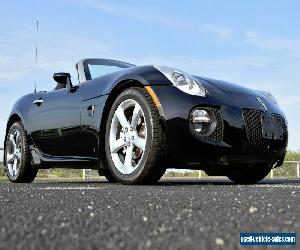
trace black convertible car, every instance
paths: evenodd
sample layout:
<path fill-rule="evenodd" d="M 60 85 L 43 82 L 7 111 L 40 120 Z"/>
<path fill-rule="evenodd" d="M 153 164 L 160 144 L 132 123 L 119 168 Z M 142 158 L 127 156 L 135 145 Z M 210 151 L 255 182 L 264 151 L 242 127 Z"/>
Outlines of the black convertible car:
<path fill-rule="evenodd" d="M 8 177 L 11 182 L 33 182 L 39 168 L 63 167 L 96 169 L 111 182 L 117 181 L 126 184 L 138 184 L 153 183 L 159 180 L 167 168 L 203 169 L 208 175 L 223 175 L 238 183 L 254 183 L 263 179 L 271 169 L 282 165 L 286 152 L 288 134 L 286 117 L 270 93 L 248 89 L 228 82 L 190 75 L 179 70 L 163 66 L 137 66 L 119 61 L 104 59 L 83 59 L 76 64 L 79 84 L 73 85 L 69 73 L 55 73 L 53 77 L 57 84 L 54 90 L 47 92 L 35 92 L 24 96 L 16 102 L 8 120 L 6 132 L 4 162 L 8 170 Z"/>

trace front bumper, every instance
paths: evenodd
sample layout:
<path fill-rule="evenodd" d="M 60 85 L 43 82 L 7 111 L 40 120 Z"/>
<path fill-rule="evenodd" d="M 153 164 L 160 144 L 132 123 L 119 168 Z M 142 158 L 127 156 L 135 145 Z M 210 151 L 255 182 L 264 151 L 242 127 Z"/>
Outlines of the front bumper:
<path fill-rule="evenodd" d="M 263 113 L 280 115 L 285 123 L 284 116 L 279 108 L 275 105 L 268 103 L 269 108 L 267 113 L 263 108 L 254 98 L 244 98 L 240 97 L 242 101 L 234 100 L 228 95 L 218 96 L 209 95 L 205 98 L 186 94 L 172 86 L 152 86 L 161 104 L 161 109 L 160 111 L 164 126 L 166 135 L 166 152 L 168 156 L 170 167 L 176 167 L 181 168 L 186 166 L 197 169 L 205 168 L 209 165 L 221 165 L 264 162 L 273 164 L 283 160 L 286 152 L 287 142 L 287 132 L 281 140 L 264 139 L 260 141 L 261 130 L 258 123 L 253 138 L 253 128 L 246 125 L 245 118 L 242 113 L 246 110 L 251 110 Z M 190 113 L 195 107 L 207 108 L 215 110 L 220 113 L 222 125 L 222 134 L 220 139 L 220 131 L 218 131 L 218 136 L 211 138 L 201 138 L 195 135 L 191 129 L 189 118 Z"/>

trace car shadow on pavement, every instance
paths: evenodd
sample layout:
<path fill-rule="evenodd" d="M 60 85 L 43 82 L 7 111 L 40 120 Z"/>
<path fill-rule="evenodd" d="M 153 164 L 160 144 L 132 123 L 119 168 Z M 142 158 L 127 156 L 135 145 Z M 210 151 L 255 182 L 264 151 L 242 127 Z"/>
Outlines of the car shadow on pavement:
<path fill-rule="evenodd" d="M 173 180 L 164 179 L 157 183 L 156 185 L 240 185 L 234 183 L 228 179 L 224 178 L 216 179 L 208 178 L 204 178 L 202 179 L 191 179 L 187 180 L 183 179 L 171 179 Z M 300 179 L 266 179 L 254 185 L 272 185 L 272 184 L 276 185 L 280 184 L 281 185 L 286 185 L 293 184 L 300 185 Z"/>
<path fill-rule="evenodd" d="M 224 185 L 233 186 L 240 185 L 234 183 L 226 178 L 203 178 L 199 179 L 179 178 L 162 178 L 158 183 L 150 185 L 135 185 L 138 186 L 172 186 L 195 185 L 203 186 L 208 185 L 218 185 L 222 186 Z M 86 179 L 88 180 L 47 180 L 39 181 L 36 183 L 58 184 L 77 184 L 86 186 L 87 185 L 103 184 L 108 185 L 123 185 L 119 183 L 111 183 L 105 180 L 92 180 Z M 272 179 L 266 179 L 254 185 L 262 185 L 260 186 L 269 185 L 300 185 L 300 179 L 279 179 L 276 178 Z"/>

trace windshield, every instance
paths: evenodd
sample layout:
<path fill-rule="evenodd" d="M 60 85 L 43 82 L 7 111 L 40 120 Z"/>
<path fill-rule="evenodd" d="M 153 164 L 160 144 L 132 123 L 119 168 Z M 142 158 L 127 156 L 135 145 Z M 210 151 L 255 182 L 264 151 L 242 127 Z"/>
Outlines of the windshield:
<path fill-rule="evenodd" d="M 120 70 L 128 67 L 113 66 L 109 65 L 102 65 L 88 64 L 89 71 L 90 73 L 91 79 L 96 79 L 94 78 L 100 77 L 107 74 L 113 73 Z"/>
<path fill-rule="evenodd" d="M 131 64 L 119 61 L 107 59 L 87 59 L 84 61 L 84 65 L 86 77 L 87 80 L 91 80 L 117 71 L 135 66 Z"/>

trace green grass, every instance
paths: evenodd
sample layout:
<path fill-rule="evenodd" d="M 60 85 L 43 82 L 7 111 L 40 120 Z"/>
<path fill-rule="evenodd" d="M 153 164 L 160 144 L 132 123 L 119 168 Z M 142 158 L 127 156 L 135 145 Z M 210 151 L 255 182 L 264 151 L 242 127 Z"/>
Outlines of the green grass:
<path fill-rule="evenodd" d="M 300 161 L 300 152 L 294 151 L 288 151 L 288 152 L 285 158 L 285 161 Z"/>
<path fill-rule="evenodd" d="M 2 177 L 6 177 L 6 170 L 3 165 L 4 164 L 0 163 L 0 179 Z"/>
<path fill-rule="evenodd" d="M 72 178 L 82 178 L 82 170 L 80 169 L 68 169 L 59 168 L 55 169 L 45 169 L 39 170 L 37 177 L 40 178 Z"/>

